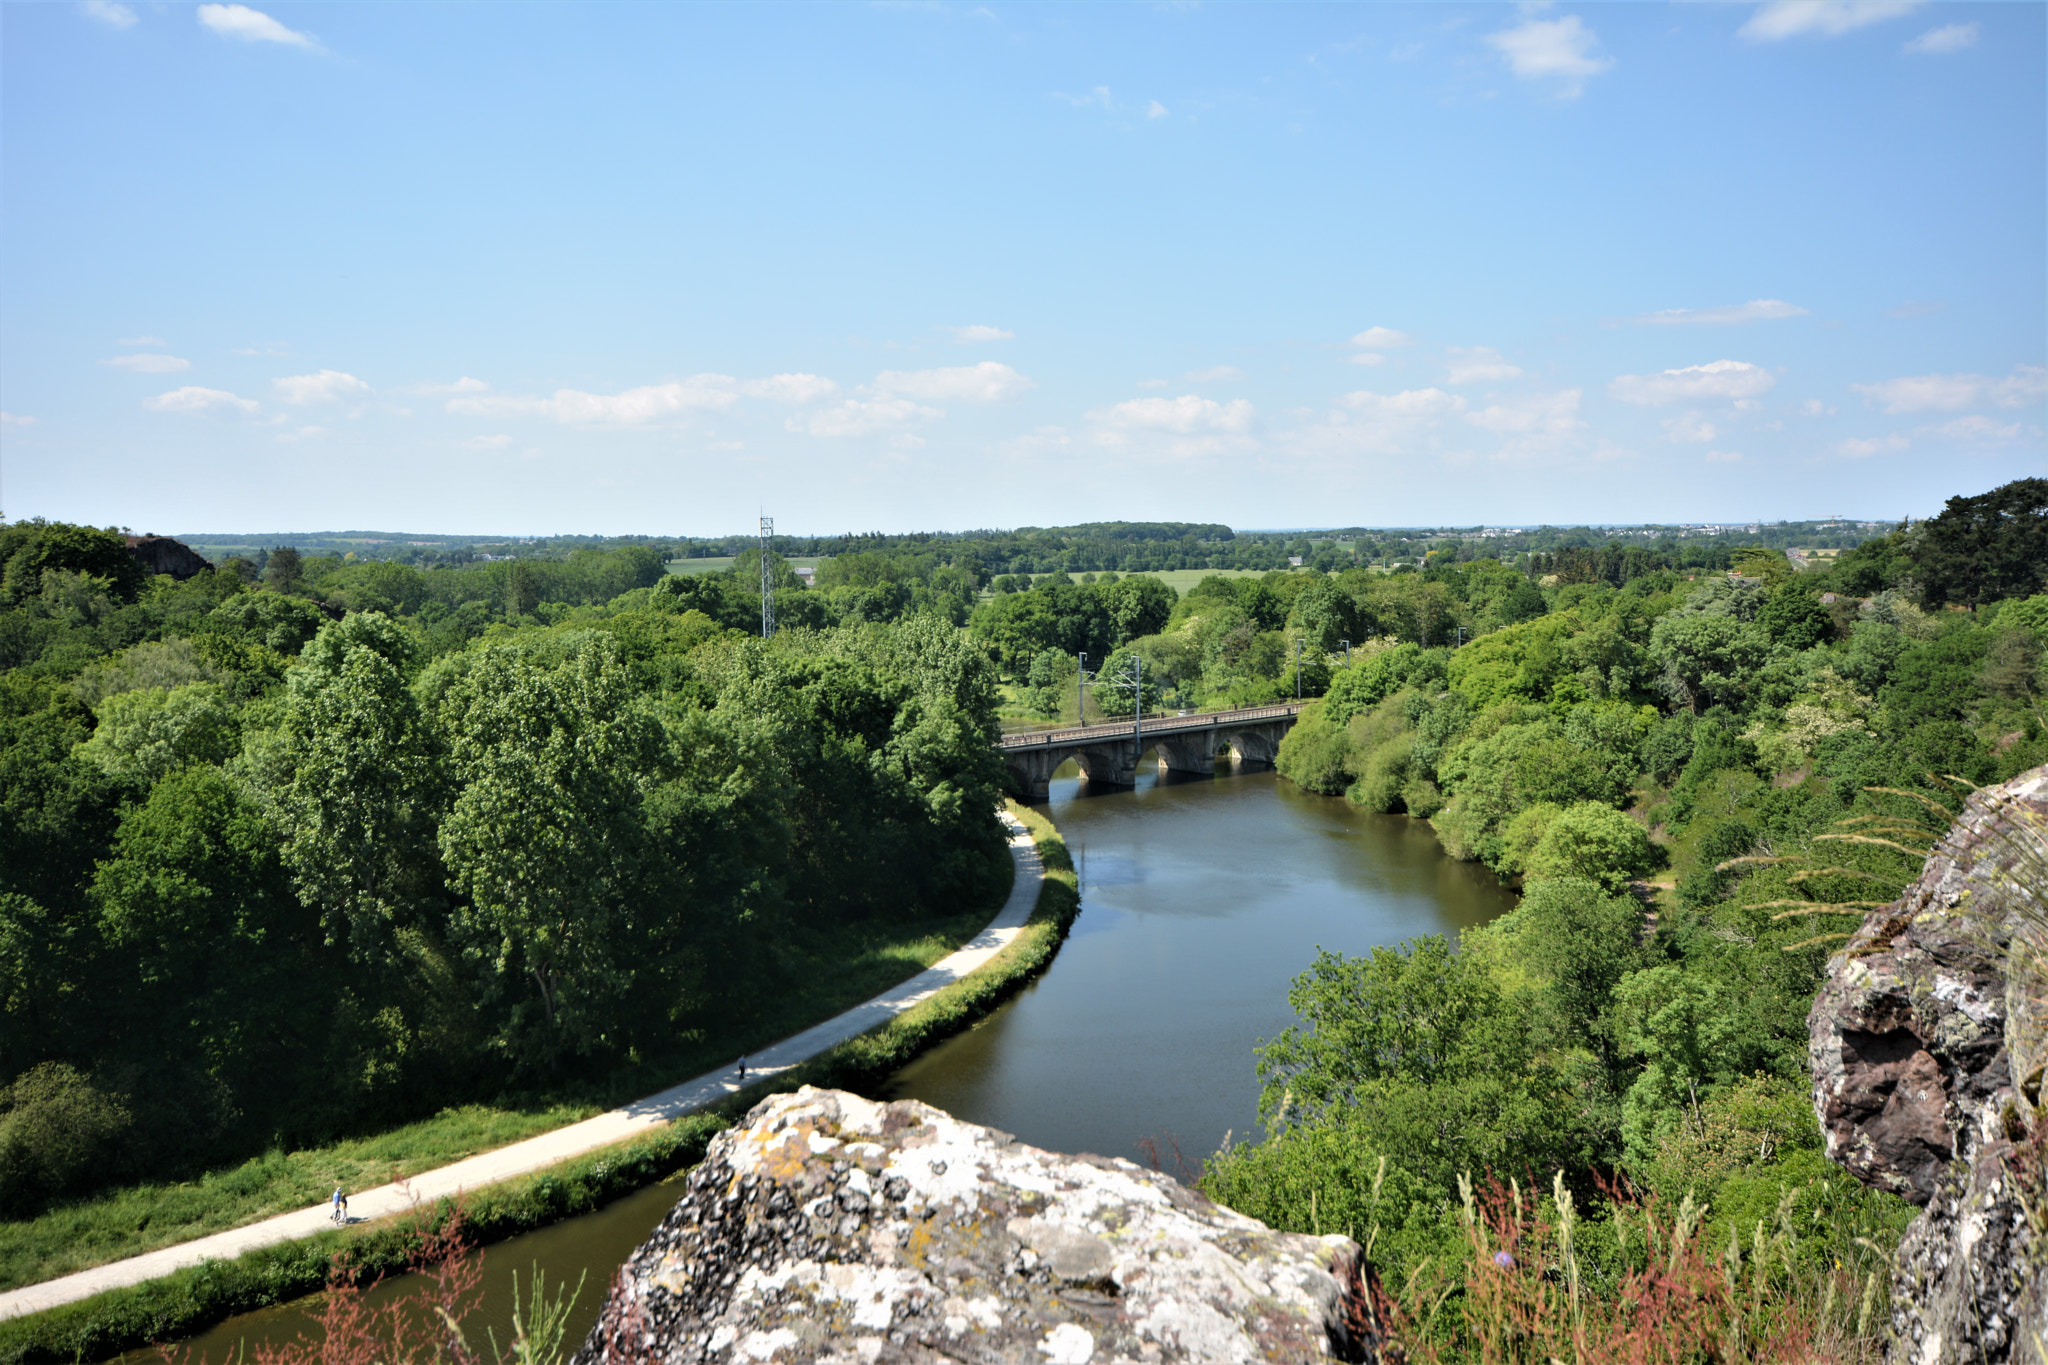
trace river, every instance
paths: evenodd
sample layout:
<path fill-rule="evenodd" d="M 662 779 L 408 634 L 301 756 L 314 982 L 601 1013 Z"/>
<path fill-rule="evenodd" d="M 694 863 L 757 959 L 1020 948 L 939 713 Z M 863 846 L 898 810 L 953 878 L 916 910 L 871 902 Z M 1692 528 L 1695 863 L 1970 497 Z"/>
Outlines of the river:
<path fill-rule="evenodd" d="M 1082 911 L 1049 970 L 978 1027 L 931 1050 L 892 1078 L 886 1098 L 916 1098 L 1042 1147 L 1148 1160 L 1147 1140 L 1167 1170 L 1176 1171 L 1176 1150 L 1192 1170 L 1231 1133 L 1242 1139 L 1256 1130 L 1255 1046 L 1292 1023 L 1286 988 L 1321 948 L 1351 954 L 1425 933 L 1452 933 L 1504 913 L 1513 899 L 1484 868 L 1446 859 L 1429 829 L 1405 818 L 1362 814 L 1341 800 L 1308 795 L 1271 772 L 1183 778 L 1145 768 L 1136 790 L 1087 791 L 1069 766 L 1051 784 L 1050 813 L 1083 868 Z M 476 1321 L 508 1339 L 511 1273 L 537 1263 L 552 1280 L 589 1275 L 571 1327 L 572 1342 L 588 1331 L 609 1277 L 679 1197 L 680 1179 L 624 1198 L 604 1210 L 491 1247 L 485 1254 L 485 1303 Z M 311 1322 L 303 1303 L 252 1314 L 225 1323 L 191 1343 L 210 1361 L 226 1359 L 240 1341 L 288 1339 Z"/>

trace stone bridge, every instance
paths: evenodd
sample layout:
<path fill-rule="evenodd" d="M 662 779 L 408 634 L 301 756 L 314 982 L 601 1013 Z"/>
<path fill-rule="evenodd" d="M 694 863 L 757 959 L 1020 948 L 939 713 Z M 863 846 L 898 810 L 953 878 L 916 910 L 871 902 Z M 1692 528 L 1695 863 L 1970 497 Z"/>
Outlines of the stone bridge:
<path fill-rule="evenodd" d="M 1155 748 L 1168 771 L 1212 776 L 1218 752 L 1228 746 L 1242 767 L 1271 767 L 1281 741 L 1302 708 L 1298 702 L 1223 712 L 1167 715 L 1066 729 L 1015 732 L 1004 736 L 998 746 L 1028 802 L 1043 803 L 1047 798 L 1051 774 L 1067 759 L 1075 759 L 1089 783 L 1133 787 L 1144 751 Z"/>

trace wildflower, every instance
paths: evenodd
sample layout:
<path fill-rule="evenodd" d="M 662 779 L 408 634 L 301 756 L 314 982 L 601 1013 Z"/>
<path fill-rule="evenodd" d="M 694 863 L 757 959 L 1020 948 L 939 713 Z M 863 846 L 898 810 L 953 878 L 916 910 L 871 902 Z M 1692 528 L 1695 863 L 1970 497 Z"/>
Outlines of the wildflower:
<path fill-rule="evenodd" d="M 1515 1263 L 1512 1255 L 1504 1250 L 1495 1252 L 1493 1259 L 1496 1265 L 1505 1268 L 1512 1268 Z"/>

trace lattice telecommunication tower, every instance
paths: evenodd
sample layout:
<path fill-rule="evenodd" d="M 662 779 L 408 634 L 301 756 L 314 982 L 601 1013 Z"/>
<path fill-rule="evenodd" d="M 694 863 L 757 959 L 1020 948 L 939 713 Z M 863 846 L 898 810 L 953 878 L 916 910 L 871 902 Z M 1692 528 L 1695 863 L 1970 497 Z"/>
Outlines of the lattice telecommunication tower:
<path fill-rule="evenodd" d="M 761 516 L 759 524 L 760 552 L 761 628 L 764 640 L 771 637 L 774 631 L 773 576 L 770 558 L 774 529 L 773 517 Z"/>

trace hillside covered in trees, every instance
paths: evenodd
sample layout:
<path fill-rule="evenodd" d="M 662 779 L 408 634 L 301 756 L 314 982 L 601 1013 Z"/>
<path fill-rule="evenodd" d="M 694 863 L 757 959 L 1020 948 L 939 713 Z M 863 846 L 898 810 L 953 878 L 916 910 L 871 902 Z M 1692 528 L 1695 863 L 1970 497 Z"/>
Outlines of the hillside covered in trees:
<path fill-rule="evenodd" d="M 117 533 L 26 522 L 0 529 L 0 1078 L 0 1205 L 11 1217 L 85 1185 L 170 1174 L 401 1121 L 468 1099 L 538 1093 L 620 1098 L 664 1085 L 709 1025 L 805 990 L 817 957 L 991 903 L 1009 874 L 996 821 L 1001 768 L 991 749 L 995 676 L 985 656 L 939 614 L 758 638 L 724 627 L 647 551 L 588 552 L 550 566 L 492 564 L 428 574 L 394 563 L 315 567 L 276 551 L 257 582 L 234 564 L 184 580 L 143 574 Z"/>
<path fill-rule="evenodd" d="M 1470 1291 L 1472 1181 L 1518 1183 L 1512 1218 L 1569 1222 L 1571 1199 L 1585 1218 L 1573 1235 L 1588 1274 L 1610 1288 L 1647 1266 L 1645 1208 L 1704 1227 L 1698 1243 L 1729 1277 L 1760 1256 L 1753 1278 L 1786 1341 L 1802 1331 L 1882 1332 L 1886 1258 L 1912 1208 L 1861 1186 L 1824 1157 L 1810 1097 L 1806 1019 L 1829 952 L 1919 874 L 1922 856 L 1972 789 L 2047 762 L 2048 481 L 2028 480 L 1951 504 L 1925 525 L 1866 543 L 1829 571 L 1795 574 L 1781 556 L 1759 550 L 1726 574 L 1637 573 L 1621 582 L 1536 580 L 1478 564 L 1440 578 L 1480 634 L 1456 650 L 1390 631 L 1335 677 L 1281 747 L 1280 769 L 1299 784 L 1372 810 L 1428 819 L 1449 852 L 1521 881 L 1519 907 L 1452 944 L 1435 937 L 1353 958 L 1324 955 L 1297 982 L 1291 999 L 1303 1022 L 1260 1052 L 1266 1139 L 1215 1155 L 1204 1178 L 1211 1194 L 1275 1225 L 1372 1239 L 1384 1275 L 1420 1322 L 1453 1286 Z M 1331 592 L 1335 617 L 1369 634 L 1379 598 L 1338 581 L 1300 593 Z M 1428 1329 L 1464 1350 L 1475 1318 L 1454 1311 Z M 1314 629 L 1298 606 L 1291 630 Z"/>

